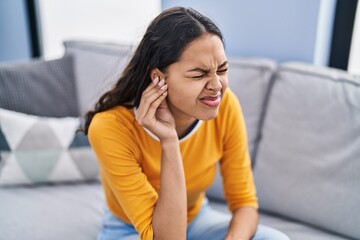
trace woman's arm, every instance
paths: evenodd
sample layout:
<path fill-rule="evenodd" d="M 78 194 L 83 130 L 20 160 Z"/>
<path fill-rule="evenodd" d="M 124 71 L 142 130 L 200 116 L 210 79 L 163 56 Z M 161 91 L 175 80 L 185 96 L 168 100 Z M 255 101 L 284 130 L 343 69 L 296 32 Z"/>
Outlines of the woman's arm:
<path fill-rule="evenodd" d="M 159 240 L 163 239 L 186 240 L 187 214 L 187 204 L 185 178 L 177 133 L 175 127 L 175 121 L 166 103 L 167 87 L 164 80 L 160 81 L 158 76 L 151 85 L 143 92 L 140 104 L 136 115 L 136 119 L 139 124 L 145 127 L 155 134 L 160 139 L 162 150 L 159 196 L 153 212 L 152 223 L 154 234 L 154 239 Z"/>
<path fill-rule="evenodd" d="M 234 211 L 227 235 L 226 234 L 225 240 L 250 240 L 255 234 L 257 228 L 258 222 L 258 210 L 252 207 L 243 207 Z"/>
<path fill-rule="evenodd" d="M 182 158 L 181 158 L 178 138 L 174 139 L 171 139 L 161 142 L 162 148 L 161 170 L 160 183 L 160 189 L 158 201 L 154 209 L 153 218 L 154 239 L 177 239 L 186 240 L 187 214 L 187 205 L 186 192 L 185 179 L 182 162 Z"/>

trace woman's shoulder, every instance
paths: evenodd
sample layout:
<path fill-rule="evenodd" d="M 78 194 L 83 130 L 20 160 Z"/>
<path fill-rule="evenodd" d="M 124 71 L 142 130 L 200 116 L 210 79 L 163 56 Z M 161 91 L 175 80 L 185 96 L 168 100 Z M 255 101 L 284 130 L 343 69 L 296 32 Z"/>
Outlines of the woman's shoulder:
<path fill-rule="evenodd" d="M 120 146 L 135 149 L 136 144 L 134 144 L 133 131 L 134 126 L 135 126 L 132 115 L 132 110 L 122 106 L 118 106 L 111 109 L 95 114 L 89 126 L 88 133 L 88 137 L 90 144 L 94 150 L 98 153 L 104 153 L 104 151 L 112 151 L 109 149 L 119 149 Z"/>
<path fill-rule="evenodd" d="M 100 119 L 115 118 L 120 118 L 118 119 L 127 118 L 133 118 L 133 109 L 129 107 L 120 105 L 122 106 L 116 106 L 112 108 L 102 112 L 97 113 L 94 117 L 96 117 Z"/>
<path fill-rule="evenodd" d="M 125 127 L 127 128 L 134 123 L 134 116 L 133 111 L 132 109 L 124 106 L 117 106 L 115 107 L 110 109 L 102 112 L 96 113 L 91 122 L 89 128 L 103 130 L 111 128 L 118 128 Z"/>

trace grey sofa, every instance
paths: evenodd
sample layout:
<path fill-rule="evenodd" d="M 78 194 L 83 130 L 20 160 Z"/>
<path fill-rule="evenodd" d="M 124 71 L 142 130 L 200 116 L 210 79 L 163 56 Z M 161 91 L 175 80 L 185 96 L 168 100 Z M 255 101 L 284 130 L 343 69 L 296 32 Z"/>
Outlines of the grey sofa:
<path fill-rule="evenodd" d="M 260 222 L 285 232 L 292 240 L 331 240 L 360 239 L 360 79 L 338 70 L 317 67 L 302 63 L 287 63 L 279 64 L 269 59 L 241 58 L 230 58 L 229 86 L 237 95 L 243 108 L 248 134 L 249 150 L 251 154 L 260 207 Z M 62 63 L 63 67 L 55 71 L 46 71 L 49 62 L 40 60 L 34 62 L 6 64 L 0 65 L 0 108 L 36 115 L 49 117 L 82 116 L 91 107 L 102 92 L 108 89 L 121 72 L 133 49 L 128 46 L 104 43 L 73 41 L 65 42 L 66 54 L 61 60 L 49 61 L 51 65 Z M 43 240 L 54 239 L 75 239 L 80 240 L 95 239 L 101 223 L 104 201 L 101 185 L 97 177 L 90 177 L 82 180 L 67 182 L 58 181 L 39 184 L 4 184 L 0 186 L 0 239 L 8 240 L 29 239 Z M 221 184 L 221 177 L 219 173 L 213 185 L 206 193 L 213 207 L 222 211 L 228 211 L 224 199 Z M 30 85 L 17 85 L 19 76 L 12 79 L 17 72 L 32 75 L 31 80 L 47 75 L 43 81 L 34 80 Z M 0 181 L 3 166 L 7 163 L 2 159 L 0 163 Z M 49 94 L 45 89 L 50 88 L 56 93 Z M 2 144 L 2 151 L 6 148 Z"/>

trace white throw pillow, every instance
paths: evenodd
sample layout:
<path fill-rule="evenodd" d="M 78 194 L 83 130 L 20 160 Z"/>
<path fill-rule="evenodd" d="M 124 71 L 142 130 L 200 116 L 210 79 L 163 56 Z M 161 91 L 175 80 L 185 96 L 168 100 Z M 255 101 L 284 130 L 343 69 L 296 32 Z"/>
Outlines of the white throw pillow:
<path fill-rule="evenodd" d="M 85 135 L 81 132 L 76 132 L 80 125 L 80 119 L 72 117 L 58 118 L 42 117 L 6 110 L 0 108 L 0 185 L 27 184 L 31 184 L 72 181 L 82 181 L 98 178 L 98 168 L 96 157 L 89 144 Z"/>

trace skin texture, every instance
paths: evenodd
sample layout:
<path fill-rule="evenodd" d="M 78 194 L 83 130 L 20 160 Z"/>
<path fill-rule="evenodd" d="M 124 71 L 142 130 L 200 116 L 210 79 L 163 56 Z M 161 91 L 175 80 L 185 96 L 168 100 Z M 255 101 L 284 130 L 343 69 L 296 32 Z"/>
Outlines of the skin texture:
<path fill-rule="evenodd" d="M 205 33 L 187 46 L 176 63 L 172 64 L 163 72 L 156 68 L 151 71 L 152 84 L 143 92 L 140 104 L 135 116 L 138 123 L 148 129 L 160 139 L 162 148 L 160 192 L 158 200 L 154 210 L 153 219 L 154 239 L 186 239 L 187 214 L 186 186 L 178 137 L 183 135 L 196 119 L 205 120 L 210 120 L 216 117 L 219 109 L 216 98 L 223 96 L 228 84 L 227 72 L 228 66 L 223 44 L 217 35 Z M 257 210 L 249 207 L 235 210 L 233 216 L 226 239 L 249 239 L 255 233 L 258 220 Z M 205 100 L 211 100 L 211 107 Z"/>
<path fill-rule="evenodd" d="M 196 119 L 207 120 L 213 119 L 217 115 L 219 107 L 210 107 L 203 104 L 200 100 L 203 97 L 221 95 L 225 92 L 228 84 L 227 73 L 227 60 L 221 40 L 216 35 L 206 34 L 190 43 L 181 55 L 179 61 L 169 66 L 166 72 L 166 81 L 168 85 L 168 105 L 175 119 L 177 130 L 180 136 Z M 208 72 L 201 71 L 202 69 Z"/>

